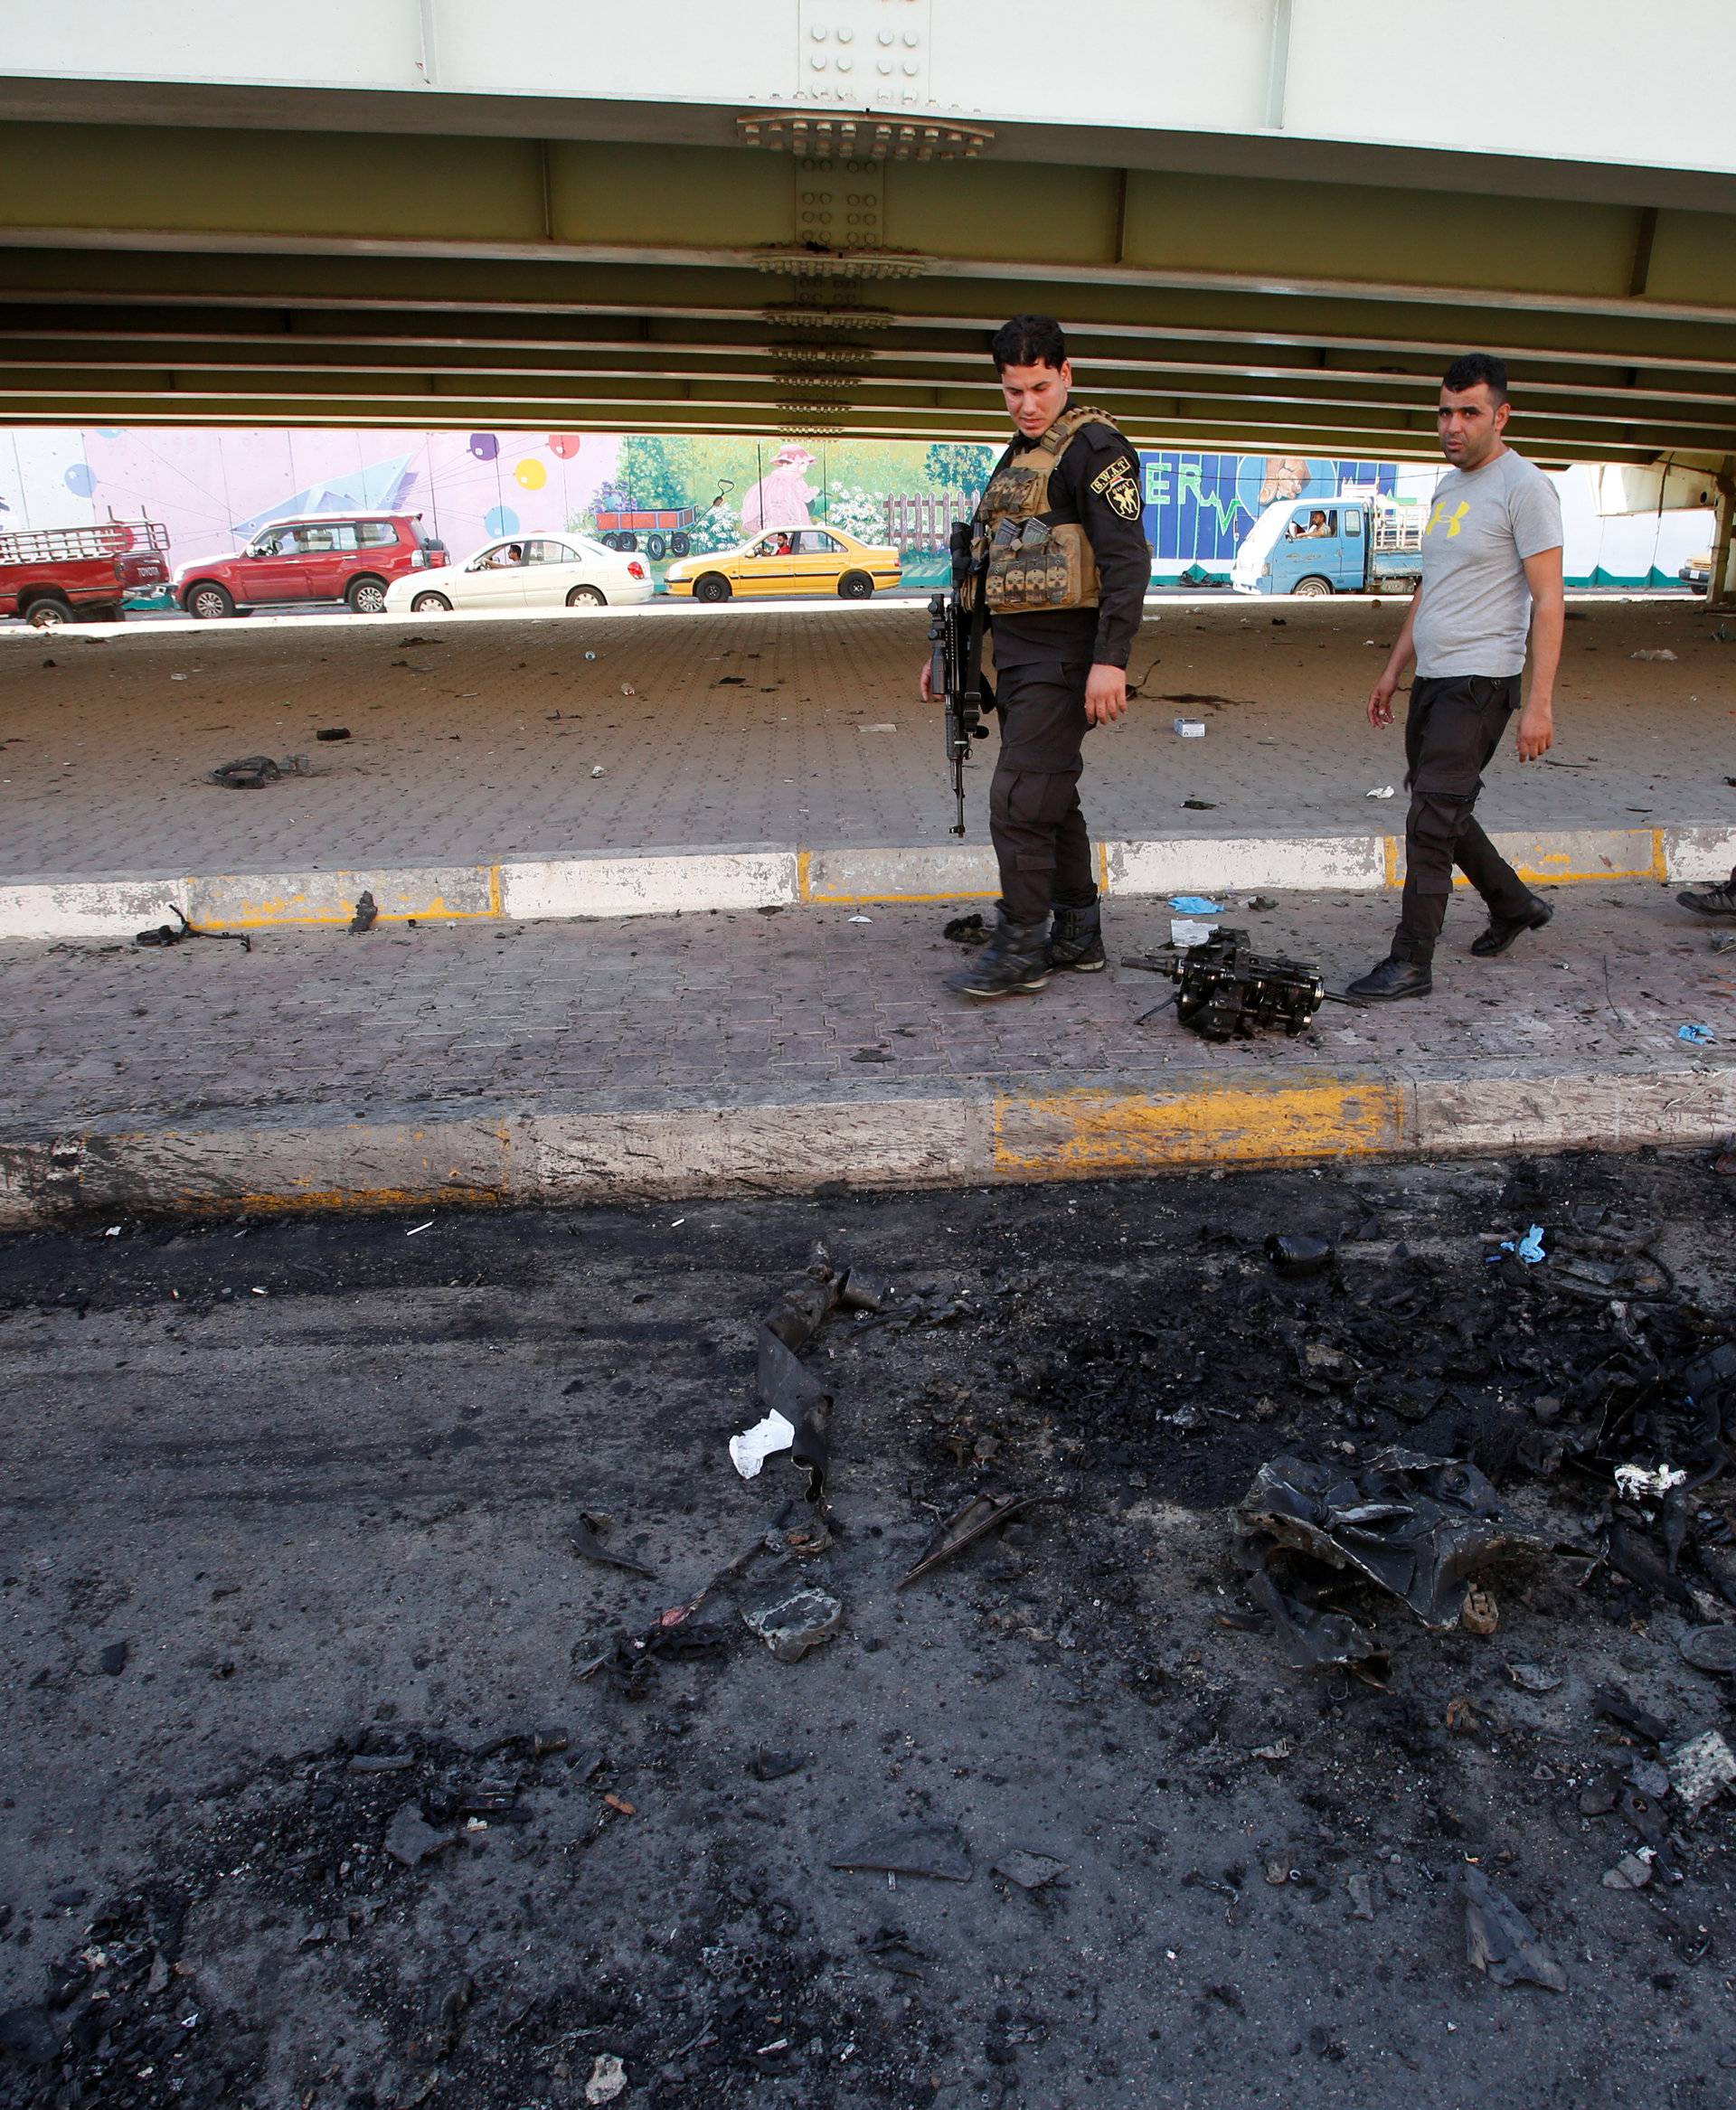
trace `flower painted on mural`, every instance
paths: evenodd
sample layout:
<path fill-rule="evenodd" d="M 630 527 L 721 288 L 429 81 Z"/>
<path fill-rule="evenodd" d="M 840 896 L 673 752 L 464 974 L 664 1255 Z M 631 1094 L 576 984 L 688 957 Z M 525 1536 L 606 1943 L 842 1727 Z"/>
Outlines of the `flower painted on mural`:
<path fill-rule="evenodd" d="M 514 472 L 515 480 L 522 488 L 533 491 L 541 489 L 547 484 L 547 470 L 542 463 L 527 457 L 517 464 Z"/>
<path fill-rule="evenodd" d="M 491 537 L 509 535 L 518 532 L 521 525 L 520 517 L 513 509 L 504 506 L 495 506 L 485 515 L 484 525 L 486 532 Z"/>
<path fill-rule="evenodd" d="M 580 436 L 573 433 L 556 433 L 549 436 L 547 444 L 550 451 L 559 459 L 567 460 L 577 457 L 580 448 Z"/>
<path fill-rule="evenodd" d="M 93 493 L 97 480 L 94 473 L 87 463 L 80 461 L 71 464 L 65 471 L 63 480 L 68 490 L 76 496 L 88 497 Z"/>
<path fill-rule="evenodd" d="M 491 462 L 497 458 L 499 452 L 499 443 L 496 438 L 489 433 L 479 432 L 471 434 L 468 444 L 468 451 L 477 461 Z"/>
<path fill-rule="evenodd" d="M 771 470 L 749 490 L 741 504 L 741 522 L 746 533 L 755 534 L 769 529 L 794 529 L 811 525 L 810 504 L 819 495 L 818 487 L 808 483 L 804 472 L 815 465 L 816 457 L 804 447 L 793 442 L 779 447 Z"/>

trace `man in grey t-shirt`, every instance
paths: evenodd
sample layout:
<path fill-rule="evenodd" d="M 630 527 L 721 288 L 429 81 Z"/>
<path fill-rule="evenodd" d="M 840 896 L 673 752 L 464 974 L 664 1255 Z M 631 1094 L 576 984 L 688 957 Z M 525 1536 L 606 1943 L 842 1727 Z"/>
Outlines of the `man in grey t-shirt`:
<path fill-rule="evenodd" d="M 1421 578 L 1392 655 L 1367 702 L 1370 723 L 1379 730 L 1393 723 L 1392 697 L 1413 656 L 1417 669 L 1404 731 L 1410 803 L 1406 824 L 1406 874 L 1400 920 L 1389 957 L 1349 986 L 1348 994 L 1367 1003 L 1429 994 L 1434 947 L 1443 925 L 1457 864 L 1486 903 L 1490 922 L 1469 949 L 1482 958 L 1504 953 L 1524 931 L 1541 928 L 1553 914 L 1496 852 L 1472 813 L 1486 768 L 1515 708 L 1520 761 L 1538 759 L 1552 743 L 1552 699 L 1563 627 L 1561 514 L 1558 495 L 1546 476 L 1505 446 L 1503 436 L 1509 414 L 1505 368 L 1495 356 L 1473 353 L 1453 362 L 1442 381 L 1438 416 L 1441 447 L 1451 466 L 1437 489 L 1423 537 Z M 1528 639 L 1532 661 L 1531 691 L 1519 709 Z"/>

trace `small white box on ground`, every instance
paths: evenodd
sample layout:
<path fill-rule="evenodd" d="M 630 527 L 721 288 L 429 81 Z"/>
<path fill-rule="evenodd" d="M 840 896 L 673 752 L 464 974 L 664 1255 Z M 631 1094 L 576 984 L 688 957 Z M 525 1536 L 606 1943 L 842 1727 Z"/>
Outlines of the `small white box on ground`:
<path fill-rule="evenodd" d="M 1186 739 L 1199 739 L 1205 737 L 1206 728 L 1203 721 L 1183 718 L 1176 718 L 1174 722 L 1174 730 L 1178 736 Z"/>

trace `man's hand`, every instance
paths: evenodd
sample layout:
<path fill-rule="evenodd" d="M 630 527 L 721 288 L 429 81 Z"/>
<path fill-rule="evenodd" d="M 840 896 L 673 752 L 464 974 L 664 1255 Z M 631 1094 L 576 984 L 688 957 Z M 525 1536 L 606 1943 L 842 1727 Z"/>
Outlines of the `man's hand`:
<path fill-rule="evenodd" d="M 1542 758 L 1552 745 L 1552 701 L 1548 698 L 1539 699 L 1533 694 L 1524 705 L 1519 715 L 1516 738 L 1518 756 L 1521 762 L 1529 762 Z"/>
<path fill-rule="evenodd" d="M 925 657 L 922 663 L 920 682 L 920 692 L 923 701 L 928 702 L 937 701 L 932 692 L 931 684 L 932 657 Z"/>
<path fill-rule="evenodd" d="M 1392 702 L 1397 688 L 1397 681 L 1389 674 L 1383 674 L 1370 692 L 1367 704 L 1368 721 L 1376 730 L 1389 729 L 1395 720 Z"/>
<path fill-rule="evenodd" d="M 1127 708 L 1126 669 L 1105 664 L 1094 664 L 1090 670 L 1085 694 L 1085 709 L 1088 721 L 1092 725 L 1109 724 L 1125 717 Z"/>

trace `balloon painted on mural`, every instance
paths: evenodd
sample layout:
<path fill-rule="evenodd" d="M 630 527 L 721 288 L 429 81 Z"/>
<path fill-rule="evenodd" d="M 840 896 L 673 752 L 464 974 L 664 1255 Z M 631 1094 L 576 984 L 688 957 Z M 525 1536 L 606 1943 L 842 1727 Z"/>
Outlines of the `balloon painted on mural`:
<path fill-rule="evenodd" d="M 527 457 L 517 464 L 514 473 L 515 481 L 524 489 L 533 491 L 542 489 L 548 481 L 548 471 L 541 462 Z"/>
<path fill-rule="evenodd" d="M 499 442 L 493 434 L 480 432 L 470 435 L 467 450 L 477 461 L 493 462 L 499 457 Z"/>
<path fill-rule="evenodd" d="M 518 532 L 521 525 L 520 515 L 509 507 L 496 505 L 485 515 L 483 523 L 486 533 L 492 538 Z"/>
<path fill-rule="evenodd" d="M 578 434 L 558 433 L 550 435 L 548 438 L 549 450 L 559 459 L 568 460 L 577 457 L 580 449 L 580 438 Z"/>
<path fill-rule="evenodd" d="M 89 498 L 94 490 L 97 479 L 91 468 L 87 463 L 80 461 L 71 464 L 65 470 L 63 480 L 68 490 L 77 496 Z"/>

